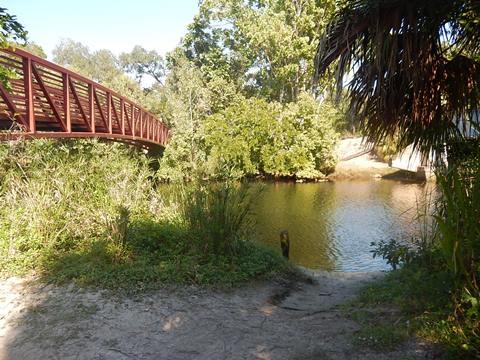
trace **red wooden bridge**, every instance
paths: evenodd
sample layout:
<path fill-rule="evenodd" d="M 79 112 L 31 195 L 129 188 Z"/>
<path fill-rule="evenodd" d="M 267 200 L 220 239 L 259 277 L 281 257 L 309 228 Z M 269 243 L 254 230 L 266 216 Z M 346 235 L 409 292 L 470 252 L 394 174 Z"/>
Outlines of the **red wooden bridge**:
<path fill-rule="evenodd" d="M 167 126 L 153 115 L 135 103 L 105 87 L 69 70 L 19 49 L 0 49 L 0 65 L 15 72 L 16 76 L 10 80 L 11 89 L 7 90 L 0 84 L 0 139 L 37 138 L 88 138 L 93 137 L 110 139 L 133 144 L 142 147 L 165 146 L 169 138 L 169 131 Z"/>

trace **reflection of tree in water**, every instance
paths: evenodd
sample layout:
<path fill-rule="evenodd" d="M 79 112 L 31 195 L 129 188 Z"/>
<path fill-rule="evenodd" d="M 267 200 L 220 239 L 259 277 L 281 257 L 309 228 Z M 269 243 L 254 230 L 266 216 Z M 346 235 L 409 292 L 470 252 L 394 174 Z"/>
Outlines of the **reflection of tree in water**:
<path fill-rule="evenodd" d="M 396 210 L 397 216 L 397 222 L 401 223 L 402 227 L 407 230 L 407 238 L 403 240 L 410 240 L 411 236 L 420 234 L 420 232 L 425 231 L 424 227 L 427 226 L 427 228 L 433 225 L 433 217 L 431 216 L 433 209 L 433 202 L 437 195 L 434 183 L 428 183 L 426 184 L 407 184 L 409 191 L 405 191 L 404 187 L 400 186 L 393 187 L 391 192 L 390 203 L 392 207 Z"/>
<path fill-rule="evenodd" d="M 281 183 L 268 185 L 258 202 L 256 213 L 258 222 L 257 231 L 258 239 L 280 252 L 279 233 L 286 228 L 290 234 L 290 260 L 305 267 L 327 270 L 339 270 L 354 271 L 387 269 L 384 260 L 372 258 L 370 242 L 376 241 L 403 238 L 408 238 L 416 229 L 413 218 L 416 213 L 417 201 L 423 200 L 425 189 L 423 185 L 402 183 L 387 181 L 346 181 L 346 182 L 307 184 Z"/>
<path fill-rule="evenodd" d="M 326 235 L 327 223 L 335 204 L 335 194 L 330 184 L 313 184 L 276 183 L 267 185 L 259 200 L 255 212 L 257 220 L 257 235 L 260 241 L 267 244 L 276 250 L 280 251 L 279 235 L 282 230 L 288 230 L 290 235 L 290 258 L 293 262 L 306 267 L 313 268 L 331 269 L 335 267 L 331 253 L 331 248 L 328 237 Z"/>

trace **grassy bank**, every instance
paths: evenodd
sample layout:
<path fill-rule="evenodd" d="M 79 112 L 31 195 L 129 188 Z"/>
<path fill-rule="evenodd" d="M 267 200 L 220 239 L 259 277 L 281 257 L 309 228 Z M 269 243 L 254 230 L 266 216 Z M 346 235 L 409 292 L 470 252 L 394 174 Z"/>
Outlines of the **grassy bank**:
<path fill-rule="evenodd" d="M 437 190 L 429 205 L 430 210 L 420 216 L 423 220 L 422 235 L 410 243 L 392 241 L 376 244 L 375 255 L 384 257 L 396 270 L 389 274 L 383 281 L 368 288 L 364 291 L 357 304 L 362 309 L 373 307 L 393 307 L 401 311 L 390 319 L 378 321 L 373 316 L 365 322 L 365 326 L 390 326 L 391 330 L 417 336 L 438 344 L 439 353 L 445 358 L 461 359 L 480 358 L 480 269 L 479 265 L 480 243 L 480 150 L 479 143 L 461 143 L 461 152 L 451 151 L 448 166 L 436 168 Z M 433 213 L 431 217 L 425 216 L 429 212 Z"/>
<path fill-rule="evenodd" d="M 200 184 L 170 188 L 167 192 L 157 184 L 154 162 L 142 152 L 124 145 L 87 140 L 52 141 L 38 140 L 0 145 L 0 273 L 5 276 L 35 272 L 54 282 L 73 281 L 83 285 L 93 285 L 110 288 L 139 289 L 170 283 L 230 286 L 256 278 L 289 273 L 293 271 L 280 256 L 247 240 L 253 222 L 249 214 L 250 203 L 257 190 L 236 184 L 219 184 L 207 187 Z"/>
<path fill-rule="evenodd" d="M 359 299 L 349 308 L 363 325 L 364 329 L 358 339 L 359 344 L 385 346 L 400 343 L 413 335 L 436 344 L 440 358 L 455 359 L 480 359 L 480 222 L 480 147 L 478 142 L 464 142 L 451 147 L 448 166 L 438 165 L 436 170 L 437 188 L 429 202 L 419 207 L 419 216 L 421 232 L 418 237 L 409 242 L 390 240 L 375 244 L 374 255 L 381 256 L 395 269 L 381 281 L 365 289 Z M 375 316 L 380 312 L 382 316 Z"/>
<path fill-rule="evenodd" d="M 426 340 L 436 346 L 435 352 L 439 358 L 452 359 L 478 359 L 480 346 L 478 315 L 478 304 L 469 303 L 467 298 L 460 292 L 455 292 L 455 280 L 451 273 L 444 271 L 433 271 L 415 263 L 393 271 L 383 279 L 365 288 L 355 302 L 349 305 L 349 311 L 354 319 L 360 322 L 363 328 L 354 340 L 361 346 L 372 347 L 381 350 L 394 348 L 410 338 L 415 337 Z"/>

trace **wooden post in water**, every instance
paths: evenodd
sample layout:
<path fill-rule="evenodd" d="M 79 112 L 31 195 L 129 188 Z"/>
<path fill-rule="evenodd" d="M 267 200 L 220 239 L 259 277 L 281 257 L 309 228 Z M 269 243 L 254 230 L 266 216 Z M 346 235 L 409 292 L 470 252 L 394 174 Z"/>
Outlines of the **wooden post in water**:
<path fill-rule="evenodd" d="M 282 255 L 287 259 L 289 259 L 289 248 L 290 244 L 289 239 L 289 234 L 287 230 L 284 230 L 280 232 L 280 243 L 282 251 Z"/>

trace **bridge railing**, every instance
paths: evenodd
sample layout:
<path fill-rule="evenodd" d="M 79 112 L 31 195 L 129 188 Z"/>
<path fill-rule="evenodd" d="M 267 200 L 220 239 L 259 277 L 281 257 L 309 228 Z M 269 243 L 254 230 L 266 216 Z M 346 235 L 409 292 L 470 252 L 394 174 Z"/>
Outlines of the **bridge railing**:
<path fill-rule="evenodd" d="M 93 81 L 62 67 L 17 48 L 18 49 L 0 49 L 0 64 L 16 74 L 10 81 L 11 89 L 6 89 L 0 84 L 0 129 L 18 128 L 20 133 L 36 137 L 100 137 L 116 139 L 146 145 L 153 144 L 165 146 L 169 136 L 168 127 L 153 115 L 127 98 Z"/>

